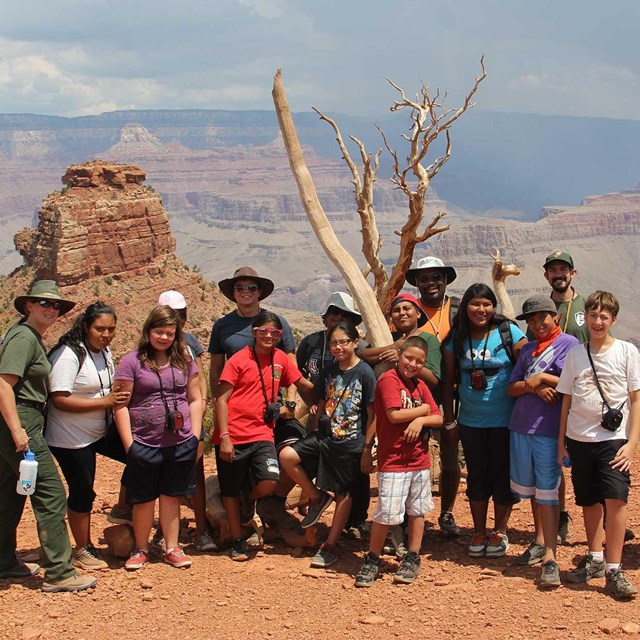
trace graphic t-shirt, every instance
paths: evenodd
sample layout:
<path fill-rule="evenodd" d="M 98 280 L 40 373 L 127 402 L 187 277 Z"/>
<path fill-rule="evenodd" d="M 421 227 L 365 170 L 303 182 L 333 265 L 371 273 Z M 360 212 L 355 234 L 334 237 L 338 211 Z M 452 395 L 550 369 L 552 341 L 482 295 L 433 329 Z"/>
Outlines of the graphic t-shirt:
<path fill-rule="evenodd" d="M 597 354 L 591 353 L 601 387 L 609 405 L 622 411 L 624 417 L 620 426 L 614 433 L 601 426 L 604 408 L 602 399 L 597 389 L 594 375 L 588 357 L 585 345 L 579 345 L 569 352 L 557 388 L 560 393 L 573 396 L 567 423 L 566 437 L 583 442 L 600 442 L 610 440 L 628 438 L 627 425 L 629 410 L 628 394 L 632 391 L 640 390 L 640 354 L 635 346 L 627 341 L 617 340 L 605 352 Z"/>
<path fill-rule="evenodd" d="M 367 424 L 367 408 L 374 400 L 376 381 L 375 375 L 371 367 L 361 360 L 353 367 L 345 371 L 341 371 L 338 362 L 323 370 L 314 388 L 315 396 L 326 400 L 325 411 L 331 422 L 331 433 L 329 437 L 333 443 L 338 443 L 348 451 L 357 453 L 362 451 Z"/>
<path fill-rule="evenodd" d="M 273 350 L 273 369 L 270 354 L 258 354 L 259 367 L 251 347 L 247 346 L 230 358 L 226 363 L 220 377 L 220 384 L 225 382 L 234 387 L 228 401 L 228 428 L 231 440 L 234 445 L 262 441 L 274 441 L 273 424 L 267 424 L 263 416 L 266 408 L 265 393 L 269 403 L 278 402 L 278 393 L 280 386 L 287 387 L 295 383 L 303 376 L 286 354 L 278 348 Z M 220 438 L 218 428 L 213 434 L 213 442 L 219 445 Z"/>
<path fill-rule="evenodd" d="M 50 392 L 68 392 L 74 396 L 92 399 L 102 397 L 110 393 L 115 374 L 115 369 L 109 348 L 89 355 L 83 344 L 85 356 L 81 367 L 77 354 L 68 346 L 64 345 L 51 354 L 52 369 L 49 378 Z M 71 449 L 86 447 L 104 436 L 106 429 L 106 409 L 102 408 L 84 412 L 71 412 L 58 409 L 49 401 L 47 412 L 47 425 L 45 435 L 47 442 L 52 446 Z"/>
<path fill-rule="evenodd" d="M 378 470 L 383 472 L 412 471 L 430 468 L 428 439 L 419 438 L 416 442 L 409 443 L 404 440 L 404 431 L 409 423 L 391 423 L 387 416 L 387 409 L 407 409 L 429 404 L 432 415 L 439 415 L 438 408 L 426 384 L 416 377 L 405 383 L 395 368 L 386 372 L 379 378 L 375 393 L 376 430 L 378 445 L 377 456 Z"/>
<path fill-rule="evenodd" d="M 546 404 L 536 393 L 527 393 L 516 398 L 509 425 L 510 430 L 526 434 L 558 438 L 561 404 L 561 398 L 554 404 Z M 537 342 L 531 342 L 524 345 L 510 378 L 510 383 L 522 381 L 538 373 L 545 373 L 555 376 L 560 376 L 568 352 L 580 343 L 575 337 L 562 333 L 541 353 L 535 358 L 533 352 L 537 346 Z"/>
<path fill-rule="evenodd" d="M 465 342 L 464 355 L 457 363 L 460 374 L 459 392 L 460 400 L 459 423 L 465 426 L 486 428 L 491 427 L 508 427 L 514 402 L 507 394 L 507 389 L 514 365 L 509 358 L 500 335 L 499 327 L 494 326 L 487 339 L 470 339 Z M 487 387 L 482 390 L 471 388 L 471 373 L 472 369 L 482 369 L 486 377 Z M 517 325 L 510 323 L 510 328 L 513 346 L 526 336 Z M 452 338 L 443 345 L 449 352 L 454 350 Z"/>
<path fill-rule="evenodd" d="M 131 422 L 131 428 L 134 441 L 147 446 L 156 448 L 173 446 L 184 442 L 193 436 L 187 397 L 187 387 L 188 379 L 199 374 L 197 366 L 191 359 L 186 374 L 178 368 L 171 366 L 163 367 L 156 371 L 142 365 L 137 350 L 124 355 L 116 370 L 115 380 L 133 381 L 132 395 L 128 406 Z M 170 411 L 178 410 L 182 413 L 184 420 L 183 427 L 176 431 L 166 427 L 166 410 L 163 395 Z"/>

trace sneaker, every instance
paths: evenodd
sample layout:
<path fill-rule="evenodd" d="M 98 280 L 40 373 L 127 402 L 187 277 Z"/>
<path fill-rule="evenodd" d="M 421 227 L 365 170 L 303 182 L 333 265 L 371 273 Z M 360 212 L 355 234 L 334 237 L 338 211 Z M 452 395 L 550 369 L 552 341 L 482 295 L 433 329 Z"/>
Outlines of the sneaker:
<path fill-rule="evenodd" d="M 360 570 L 356 576 L 354 586 L 357 587 L 368 587 L 372 586 L 380 570 L 380 559 L 375 557 L 370 553 L 366 553 L 363 564 Z"/>
<path fill-rule="evenodd" d="M 130 571 L 137 570 L 143 567 L 147 563 L 148 559 L 148 550 L 140 549 L 131 552 L 130 556 L 125 563 L 124 568 Z"/>
<path fill-rule="evenodd" d="M 404 557 L 401 564 L 393 578 L 394 583 L 407 584 L 412 583 L 419 574 L 420 566 L 420 556 L 415 552 L 409 551 Z"/>
<path fill-rule="evenodd" d="M 605 561 L 595 561 L 592 556 L 588 555 L 587 554 L 574 570 L 570 571 L 567 575 L 567 581 L 573 583 L 586 583 L 591 579 L 604 577 L 605 573 Z"/>
<path fill-rule="evenodd" d="M 196 544 L 196 550 L 200 552 L 213 551 L 217 551 L 218 547 L 210 533 L 206 531 L 202 536 L 198 537 Z"/>
<path fill-rule="evenodd" d="M 179 547 L 174 547 L 174 548 L 166 552 L 164 556 L 164 561 L 174 567 L 179 568 L 187 568 L 191 567 L 192 563 L 192 559 L 184 553 L 184 551 Z"/>
<path fill-rule="evenodd" d="M 159 549 L 163 555 L 167 551 L 165 539 L 160 529 L 157 529 L 154 534 L 151 540 L 150 545 Z"/>
<path fill-rule="evenodd" d="M 438 523 L 440 528 L 441 535 L 445 537 L 456 537 L 460 536 L 460 528 L 456 525 L 453 514 L 448 511 L 442 513 L 438 519 Z"/>
<path fill-rule="evenodd" d="M 558 534 L 557 539 L 558 544 L 566 545 L 569 534 L 569 523 L 572 519 L 567 511 L 560 511 L 559 518 Z"/>
<path fill-rule="evenodd" d="M 333 497 L 325 491 L 320 492 L 320 497 L 317 502 L 310 503 L 307 513 L 300 523 L 303 528 L 307 528 L 317 523 L 323 513 L 330 505 L 333 501 Z"/>
<path fill-rule="evenodd" d="M 97 549 L 91 545 L 87 545 L 89 546 L 78 548 L 73 555 L 73 566 L 86 570 L 95 570 L 108 569 L 109 567 L 107 563 L 101 558 Z"/>
<path fill-rule="evenodd" d="M 27 563 L 16 558 L 16 564 L 8 569 L 0 571 L 0 579 L 5 579 L 29 577 L 36 575 L 40 569 L 40 565 L 33 563 Z"/>
<path fill-rule="evenodd" d="M 342 534 L 348 539 L 355 540 L 364 540 L 369 533 L 370 529 L 368 523 L 365 522 L 347 527 Z"/>
<path fill-rule="evenodd" d="M 57 592 L 69 592 L 82 591 L 94 587 L 97 582 L 96 578 L 75 573 L 71 577 L 54 580 L 44 581 L 40 589 L 44 592 L 52 593 Z"/>
<path fill-rule="evenodd" d="M 407 552 L 402 525 L 397 525 L 391 528 L 387 538 L 387 542 L 382 551 L 387 555 L 395 555 L 397 559 L 401 560 Z"/>
<path fill-rule="evenodd" d="M 107 515 L 107 522 L 114 524 L 127 524 L 132 525 L 132 517 L 133 509 L 131 506 L 123 507 L 115 505 Z"/>
<path fill-rule="evenodd" d="M 233 561 L 246 561 L 249 559 L 248 550 L 248 546 L 246 540 L 242 537 L 238 537 L 232 542 L 230 556 Z"/>
<path fill-rule="evenodd" d="M 559 565 L 554 561 L 547 561 L 542 566 L 540 581 L 540 586 L 543 588 L 553 588 L 561 585 L 559 569 Z"/>
<path fill-rule="evenodd" d="M 606 572 L 606 579 L 605 592 L 617 599 L 624 599 L 632 597 L 637 594 L 637 588 L 630 582 L 621 568 Z"/>
<path fill-rule="evenodd" d="M 486 553 L 487 546 L 488 540 L 486 533 L 474 533 L 471 543 L 468 548 L 468 555 L 471 557 L 484 557 Z"/>
<path fill-rule="evenodd" d="M 259 532 L 251 529 L 245 537 L 245 542 L 246 540 L 247 545 L 250 549 L 255 548 L 262 548 L 264 542 Z"/>
<path fill-rule="evenodd" d="M 255 514 L 256 504 L 255 500 L 250 500 L 247 494 L 241 493 L 239 497 L 240 501 L 240 521 L 242 526 L 246 526 L 250 525 L 254 518 Z"/>
<path fill-rule="evenodd" d="M 286 509 L 286 500 L 277 496 L 272 495 L 261 498 L 257 503 L 256 510 L 263 523 L 270 527 L 282 530 L 288 530 L 299 531 L 301 522 Z"/>
<path fill-rule="evenodd" d="M 513 563 L 520 566 L 531 566 L 542 562 L 545 554 L 545 546 L 533 541 L 521 555 L 516 557 Z"/>
<path fill-rule="evenodd" d="M 339 554 L 333 546 L 323 543 L 311 560 L 310 566 L 317 568 L 327 568 L 333 565 L 339 558 Z"/>
<path fill-rule="evenodd" d="M 503 557 L 506 553 L 509 547 L 509 543 L 507 535 L 499 532 L 493 532 L 488 539 L 485 553 L 485 557 L 490 558 L 496 558 Z"/>

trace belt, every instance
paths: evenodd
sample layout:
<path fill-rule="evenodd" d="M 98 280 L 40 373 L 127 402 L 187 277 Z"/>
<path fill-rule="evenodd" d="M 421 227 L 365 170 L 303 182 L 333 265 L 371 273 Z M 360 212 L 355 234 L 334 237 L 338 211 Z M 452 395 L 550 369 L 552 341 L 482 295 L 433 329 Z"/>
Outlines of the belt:
<path fill-rule="evenodd" d="M 16 400 L 16 405 L 18 405 L 36 409 L 44 414 L 46 406 L 46 403 L 41 403 L 33 401 L 27 400 L 20 399 Z"/>

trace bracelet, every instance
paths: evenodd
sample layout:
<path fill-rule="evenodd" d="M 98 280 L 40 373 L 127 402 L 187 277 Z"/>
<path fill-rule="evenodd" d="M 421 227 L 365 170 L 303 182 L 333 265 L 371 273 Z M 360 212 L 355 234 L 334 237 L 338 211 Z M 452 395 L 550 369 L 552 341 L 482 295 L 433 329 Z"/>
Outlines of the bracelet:
<path fill-rule="evenodd" d="M 225 436 L 231 437 L 230 436 L 229 432 L 224 432 L 226 433 L 221 433 L 219 437 L 221 438 Z"/>
<path fill-rule="evenodd" d="M 444 423 L 443 426 L 444 430 L 448 431 L 452 430 L 458 426 L 458 424 L 456 420 L 453 421 L 448 423 Z"/>

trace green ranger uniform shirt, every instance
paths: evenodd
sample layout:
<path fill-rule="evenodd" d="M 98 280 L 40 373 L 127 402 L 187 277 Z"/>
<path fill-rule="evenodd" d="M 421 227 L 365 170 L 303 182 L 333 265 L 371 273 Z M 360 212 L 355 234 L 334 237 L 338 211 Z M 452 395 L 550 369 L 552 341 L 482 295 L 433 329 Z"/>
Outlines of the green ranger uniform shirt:
<path fill-rule="evenodd" d="M 51 366 L 47 358 L 46 352 L 41 340 L 35 331 L 25 324 L 16 324 L 9 330 L 0 346 L 0 374 L 14 375 L 20 378 L 14 388 L 16 402 L 23 400 L 43 404 L 47 401 L 48 391 L 48 377 L 51 370 Z"/>

